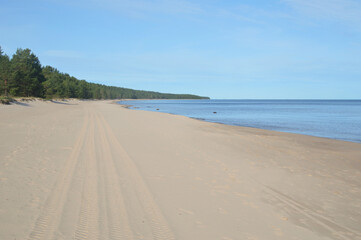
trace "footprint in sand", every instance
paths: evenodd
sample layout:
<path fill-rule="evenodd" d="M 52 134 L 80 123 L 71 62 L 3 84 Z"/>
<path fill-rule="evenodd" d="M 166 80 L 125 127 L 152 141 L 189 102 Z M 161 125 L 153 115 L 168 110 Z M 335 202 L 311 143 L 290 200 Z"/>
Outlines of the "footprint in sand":
<path fill-rule="evenodd" d="M 193 213 L 192 211 L 181 208 L 177 209 L 182 213 L 184 213 L 190 215 L 194 215 L 194 211 Z"/>
<path fill-rule="evenodd" d="M 7 181 L 7 178 L 3 177 L 4 178 L 0 178 L 0 181 L 3 182 Z"/>
<path fill-rule="evenodd" d="M 196 221 L 195 223 L 198 228 L 203 228 L 206 226 L 200 221 Z"/>
<path fill-rule="evenodd" d="M 274 229 L 274 234 L 280 237 L 284 235 L 281 229 L 274 226 L 271 227 Z"/>
<path fill-rule="evenodd" d="M 228 210 L 227 212 L 226 210 L 222 208 L 218 208 L 219 213 L 224 214 L 228 214 Z"/>

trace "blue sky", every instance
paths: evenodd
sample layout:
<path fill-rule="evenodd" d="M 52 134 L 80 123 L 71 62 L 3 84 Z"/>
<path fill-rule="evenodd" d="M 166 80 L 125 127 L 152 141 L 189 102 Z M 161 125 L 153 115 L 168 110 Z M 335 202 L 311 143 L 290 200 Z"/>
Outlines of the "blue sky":
<path fill-rule="evenodd" d="M 12 55 L 18 48 L 30 48 L 39 58 L 43 65 L 50 65 L 78 78 L 93 82 L 137 89 L 176 93 L 190 93 L 217 98 L 268 99 L 302 99 L 306 98 L 321 99 L 361 99 L 361 1 L 357 0 L 204 0 L 6 0 L 0 0 L 0 45 L 8 55 Z"/>

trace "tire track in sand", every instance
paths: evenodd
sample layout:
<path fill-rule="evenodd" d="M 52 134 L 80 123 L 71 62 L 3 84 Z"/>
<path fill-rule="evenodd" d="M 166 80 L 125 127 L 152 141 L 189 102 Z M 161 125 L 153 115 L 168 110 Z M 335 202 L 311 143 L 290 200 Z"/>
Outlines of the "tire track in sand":
<path fill-rule="evenodd" d="M 128 214 L 126 209 L 120 184 L 119 178 L 115 169 L 114 160 L 112 156 L 109 142 L 106 136 L 106 133 L 102 124 L 96 115 L 96 120 L 98 129 L 100 144 L 101 162 L 103 171 L 102 173 L 104 180 L 105 202 L 105 208 L 107 220 L 107 228 L 109 229 L 108 234 L 109 234 L 108 238 L 103 235 L 103 239 L 123 239 L 129 240 L 133 239 L 133 233 L 129 223 L 129 219 Z"/>
<path fill-rule="evenodd" d="M 266 185 L 262 184 L 269 192 L 272 196 L 282 204 L 284 209 L 294 215 L 296 214 L 305 221 L 312 226 L 323 230 L 323 232 L 327 234 L 330 238 L 335 239 L 350 240 L 357 239 L 361 239 L 361 235 L 353 230 L 346 227 L 338 224 L 327 217 L 321 214 L 304 204 L 275 189 Z"/>
<path fill-rule="evenodd" d="M 75 230 L 74 239 L 77 240 L 90 239 L 88 240 L 99 239 L 99 221 L 98 217 L 99 213 L 98 200 L 98 190 L 97 192 L 98 183 L 97 178 L 98 180 L 97 162 L 95 146 L 95 137 L 94 130 L 95 132 L 94 116 L 92 113 L 90 116 L 90 121 L 87 139 L 85 146 L 87 153 L 85 161 L 85 178 L 83 182 L 81 202 L 80 210 L 78 219 L 78 223 Z"/>
<path fill-rule="evenodd" d="M 106 135 L 109 139 L 108 142 L 112 144 L 112 149 L 116 152 L 116 156 L 118 156 L 116 163 L 118 166 L 118 173 L 124 175 L 122 176 L 127 176 L 132 183 L 138 199 L 140 203 L 144 213 L 149 223 L 152 233 L 152 239 L 161 240 L 171 240 L 175 239 L 174 234 L 170 228 L 159 207 L 156 203 L 149 189 L 146 185 L 137 167 L 133 161 L 124 149 L 115 136 L 112 131 L 109 125 L 106 121 L 102 115 L 99 115 L 99 119 L 101 123 L 100 126 L 105 128 Z M 106 150 L 110 153 L 110 149 Z"/>
<path fill-rule="evenodd" d="M 64 164 L 64 167 L 58 176 L 54 186 L 46 201 L 43 209 L 35 223 L 31 232 L 28 238 L 30 240 L 48 240 L 53 239 L 56 230 L 60 222 L 61 217 L 72 179 L 74 174 L 75 168 L 79 159 L 80 152 L 86 138 L 86 133 L 88 128 L 89 122 L 89 114 L 88 110 L 85 110 L 85 116 L 83 121 L 82 128 L 79 133 L 73 149 L 69 157 Z"/>

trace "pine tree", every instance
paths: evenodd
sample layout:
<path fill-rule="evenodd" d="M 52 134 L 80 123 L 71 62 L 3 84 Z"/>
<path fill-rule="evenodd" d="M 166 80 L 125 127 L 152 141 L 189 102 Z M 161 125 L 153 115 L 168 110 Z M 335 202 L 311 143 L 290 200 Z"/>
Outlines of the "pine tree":
<path fill-rule="evenodd" d="M 45 79 L 42 73 L 41 65 L 39 59 L 32 53 L 30 49 L 17 49 L 11 60 L 11 68 L 12 74 L 10 84 L 10 90 L 12 95 L 17 96 L 28 96 L 43 97 L 43 87 L 41 83 L 44 82 Z"/>
<path fill-rule="evenodd" d="M 3 92 L 6 97 L 8 94 L 8 83 L 10 75 L 10 62 L 9 57 L 5 54 L 3 52 L 1 46 L 0 47 L 0 96 Z"/>
<path fill-rule="evenodd" d="M 121 98 L 128 99 L 165 98 L 180 99 L 184 98 L 193 99 L 199 99 L 203 97 L 193 95 L 175 94 L 164 94 L 156 92 L 142 91 L 98 84 L 86 82 L 85 80 L 80 80 L 65 73 L 61 73 L 56 69 L 50 66 L 42 67 L 38 58 L 32 53 L 30 49 L 17 49 L 11 60 L 6 54 L 5 56 L 0 46 L 0 94 L 9 92 L 12 96 L 41 97 L 45 97 L 50 99 L 54 98 L 73 98 L 96 99 L 112 99 Z"/>

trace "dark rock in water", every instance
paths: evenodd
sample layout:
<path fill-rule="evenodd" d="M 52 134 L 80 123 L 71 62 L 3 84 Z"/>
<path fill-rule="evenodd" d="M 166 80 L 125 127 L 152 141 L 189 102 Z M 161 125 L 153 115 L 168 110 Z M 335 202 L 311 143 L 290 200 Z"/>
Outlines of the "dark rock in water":
<path fill-rule="evenodd" d="M 213 112 L 215 114 L 218 112 Z"/>
<path fill-rule="evenodd" d="M 155 110 L 160 110 L 158 109 L 157 109 Z"/>

